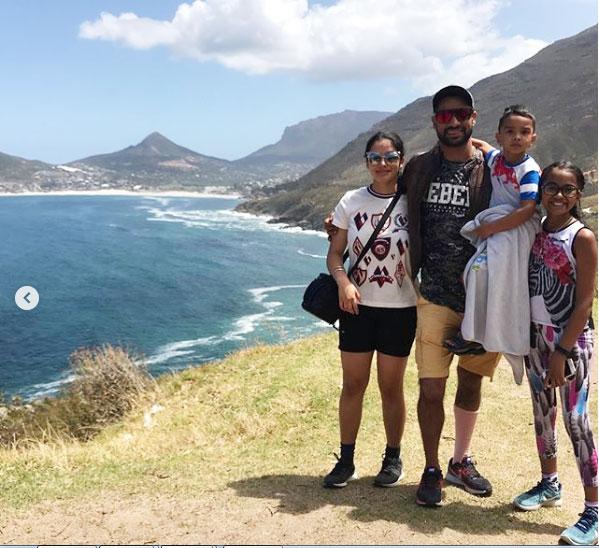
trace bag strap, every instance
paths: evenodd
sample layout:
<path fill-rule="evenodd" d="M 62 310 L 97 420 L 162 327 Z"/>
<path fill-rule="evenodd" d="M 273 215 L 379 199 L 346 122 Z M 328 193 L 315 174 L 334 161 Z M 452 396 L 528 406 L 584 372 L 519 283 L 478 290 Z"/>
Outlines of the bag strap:
<path fill-rule="evenodd" d="M 366 244 L 363 248 L 356 261 L 348 272 L 348 277 L 350 276 L 369 250 L 391 213 L 397 202 L 401 196 L 401 191 L 398 189 L 392 200 L 389 204 Z M 345 261 L 349 256 L 349 251 L 346 250 L 343 257 Z"/>

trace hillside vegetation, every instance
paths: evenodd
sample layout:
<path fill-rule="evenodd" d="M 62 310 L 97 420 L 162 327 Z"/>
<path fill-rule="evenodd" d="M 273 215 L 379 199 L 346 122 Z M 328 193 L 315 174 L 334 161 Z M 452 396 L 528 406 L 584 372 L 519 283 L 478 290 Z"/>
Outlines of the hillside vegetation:
<path fill-rule="evenodd" d="M 141 396 L 133 411 L 90 441 L 38 441 L 26 447 L 0 451 L 0 544 L 491 544 L 554 544 L 562 528 L 576 520 L 582 504 L 582 493 L 572 453 L 561 426 L 561 479 L 565 486 L 564 508 L 523 514 L 511 510 L 512 496 L 535 483 L 539 477 L 528 387 L 514 385 L 508 367 L 503 363 L 492 383 L 484 382 L 483 403 L 473 448 L 481 469 L 494 485 L 494 496 L 480 500 L 456 488 L 446 488 L 446 506 L 440 510 L 421 509 L 414 504 L 415 491 L 424 463 L 415 411 L 417 394 L 415 364 L 410 359 L 406 381 L 408 417 L 402 452 L 407 476 L 396 489 L 375 489 L 371 481 L 379 469 L 384 440 L 379 398 L 374 378 L 368 390 L 356 458 L 361 479 L 342 490 L 323 490 L 320 477 L 331 468 L 338 442 L 337 407 L 341 376 L 334 332 L 285 345 L 256 347 L 233 354 L 224 360 L 160 378 L 157 386 Z M 455 370 L 450 380 L 446 402 L 446 424 L 441 443 L 442 463 L 450 457 L 453 440 L 452 400 L 455 389 Z M 596 409 L 596 378 L 592 388 L 592 409 Z"/>
<path fill-rule="evenodd" d="M 475 136 L 493 143 L 499 117 L 507 105 L 517 103 L 528 105 L 537 118 L 538 140 L 532 154 L 542 167 L 558 159 L 568 159 L 578 164 L 586 171 L 594 171 L 590 178 L 595 182 L 586 192 L 589 196 L 596 193 L 597 141 L 597 25 L 572 37 L 555 42 L 513 69 L 481 80 L 471 87 L 478 115 Z M 278 221 L 310 228 L 320 228 L 324 217 L 334 206 L 344 193 L 368 182 L 363 156 L 365 144 L 372 131 L 361 134 L 338 153 L 296 181 L 268 190 L 265 197 L 241 204 L 239 210 L 272 215 Z M 379 123 L 373 129 L 397 131 L 404 139 L 408 157 L 429 149 L 437 139 L 430 120 L 432 112 L 431 97 L 423 97 L 404 107 L 400 111 Z"/>

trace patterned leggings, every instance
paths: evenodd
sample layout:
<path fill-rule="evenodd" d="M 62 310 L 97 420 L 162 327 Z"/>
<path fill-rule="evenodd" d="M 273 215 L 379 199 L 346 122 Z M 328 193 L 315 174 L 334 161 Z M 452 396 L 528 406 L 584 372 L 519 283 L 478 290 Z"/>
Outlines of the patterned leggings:
<path fill-rule="evenodd" d="M 579 337 L 575 347 L 577 372 L 575 378 L 559 388 L 565 426 L 572 443 L 582 481 L 585 487 L 597 487 L 597 451 L 594 444 L 592 431 L 587 413 L 590 369 L 593 346 L 593 330 L 586 327 Z M 556 388 L 543 389 L 544 373 L 548 367 L 549 357 L 561 335 L 561 329 L 533 323 L 531 327 L 531 348 L 529 356 L 525 358 L 526 372 L 531 390 L 537 446 L 539 455 L 542 459 L 549 459 L 557 456 L 557 434 L 556 427 L 557 401 Z"/>

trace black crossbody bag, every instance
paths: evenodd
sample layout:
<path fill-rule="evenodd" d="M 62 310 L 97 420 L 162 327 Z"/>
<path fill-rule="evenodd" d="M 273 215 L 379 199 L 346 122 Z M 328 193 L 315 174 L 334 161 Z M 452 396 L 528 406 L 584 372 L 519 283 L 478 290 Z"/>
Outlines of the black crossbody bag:
<path fill-rule="evenodd" d="M 341 312 L 339 307 L 338 286 L 333 276 L 327 273 L 320 273 L 307 287 L 304 293 L 301 305 L 303 309 L 334 327 L 334 323 L 339 319 Z M 391 201 L 366 244 L 362 250 L 356 261 L 347 274 L 351 278 L 352 273 L 369 250 L 389 217 L 394 207 L 401 196 L 399 189 Z M 343 262 L 345 263 L 350 253 L 346 250 L 343 256 Z"/>

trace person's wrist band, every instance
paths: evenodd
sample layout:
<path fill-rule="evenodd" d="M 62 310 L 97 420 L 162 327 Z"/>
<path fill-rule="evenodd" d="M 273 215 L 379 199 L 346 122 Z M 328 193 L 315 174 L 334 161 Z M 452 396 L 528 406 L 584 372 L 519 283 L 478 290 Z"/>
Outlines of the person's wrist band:
<path fill-rule="evenodd" d="M 342 266 L 332 267 L 332 272 L 343 271 L 345 271 L 345 268 Z"/>
<path fill-rule="evenodd" d="M 574 354 L 572 350 L 569 351 L 563 347 L 556 343 L 555 347 L 555 351 L 556 351 L 563 355 L 567 358 L 573 358 Z"/>

